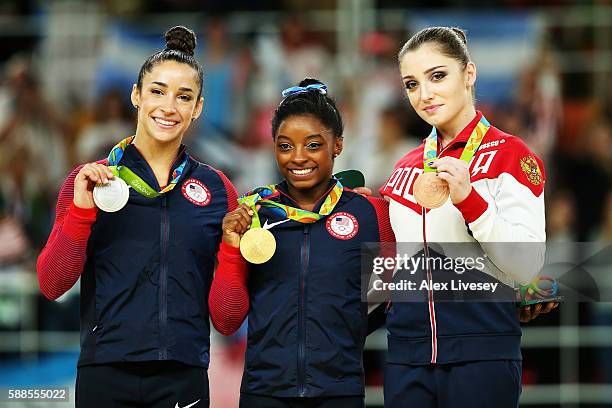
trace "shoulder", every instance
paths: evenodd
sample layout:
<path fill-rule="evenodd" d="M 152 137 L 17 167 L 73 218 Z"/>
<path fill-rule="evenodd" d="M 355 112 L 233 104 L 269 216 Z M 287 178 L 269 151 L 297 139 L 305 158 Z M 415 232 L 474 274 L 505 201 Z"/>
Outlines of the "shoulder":
<path fill-rule="evenodd" d="M 491 179 L 503 177 L 509 177 L 529 188 L 535 195 L 539 196 L 543 190 L 545 175 L 543 163 L 537 155 L 533 153 L 521 138 L 502 131 L 492 126 L 479 148 L 471 164 L 471 178 L 473 182 L 482 179 Z"/>
<path fill-rule="evenodd" d="M 355 207 L 362 208 L 365 210 L 373 210 L 377 214 L 382 211 L 383 212 L 388 211 L 388 201 L 382 198 L 378 197 L 368 196 L 358 193 L 351 189 L 345 187 L 343 191 L 343 196 L 345 196 L 347 201 L 351 201 Z"/>
<path fill-rule="evenodd" d="M 191 173 L 199 178 L 213 180 L 221 182 L 226 189 L 230 189 L 235 190 L 234 186 L 226 175 L 221 171 L 208 164 L 201 162 L 194 158 L 190 156 L 194 169 L 195 170 Z"/>

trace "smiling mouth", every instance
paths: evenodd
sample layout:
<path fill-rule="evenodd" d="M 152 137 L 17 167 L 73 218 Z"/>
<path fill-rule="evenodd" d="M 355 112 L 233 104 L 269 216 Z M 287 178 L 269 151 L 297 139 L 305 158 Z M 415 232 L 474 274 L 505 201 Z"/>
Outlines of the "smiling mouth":
<path fill-rule="evenodd" d="M 434 105 L 426 107 L 425 106 L 424 110 L 429 113 L 436 111 L 436 110 L 442 106 L 443 105 Z"/>
<path fill-rule="evenodd" d="M 155 117 L 153 118 L 156 123 L 162 127 L 166 128 L 170 128 L 174 126 L 178 123 L 177 121 L 173 121 Z"/>
<path fill-rule="evenodd" d="M 315 168 L 308 168 L 306 169 L 291 169 L 289 170 L 292 174 L 300 176 L 303 176 L 311 173 L 314 169 Z"/>

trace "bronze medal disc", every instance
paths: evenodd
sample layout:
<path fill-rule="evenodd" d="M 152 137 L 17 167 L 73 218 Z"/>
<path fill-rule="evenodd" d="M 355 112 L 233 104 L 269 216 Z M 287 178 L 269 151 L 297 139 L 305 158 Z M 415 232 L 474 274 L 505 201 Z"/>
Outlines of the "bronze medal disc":
<path fill-rule="evenodd" d="M 243 257 L 249 262 L 253 264 L 261 264 L 266 262 L 271 259 L 275 252 L 276 248 L 276 241 L 274 235 L 269 230 L 262 228 L 250 228 L 242 237 L 240 243 L 240 250 Z"/>
<path fill-rule="evenodd" d="M 413 194 L 418 204 L 425 208 L 431 209 L 440 207 L 447 201 L 450 192 L 447 182 L 439 178 L 436 172 L 425 172 L 420 175 L 415 182 L 413 188 Z"/>

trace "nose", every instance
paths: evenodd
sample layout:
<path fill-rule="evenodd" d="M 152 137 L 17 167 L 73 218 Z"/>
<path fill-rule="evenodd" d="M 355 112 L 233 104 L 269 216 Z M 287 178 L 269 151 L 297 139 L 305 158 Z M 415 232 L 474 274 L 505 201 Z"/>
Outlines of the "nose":
<path fill-rule="evenodd" d="M 427 101 L 432 99 L 433 95 L 433 93 L 430 87 L 425 83 L 424 83 L 420 85 L 420 97 L 422 101 Z"/>
<path fill-rule="evenodd" d="M 176 100 L 175 96 L 170 93 L 168 93 L 163 100 L 160 107 L 163 112 L 166 113 L 172 113 L 176 112 Z"/>
<path fill-rule="evenodd" d="M 292 161 L 296 164 L 300 165 L 304 163 L 308 160 L 306 149 L 303 147 L 297 147 L 294 151 L 293 158 L 292 156 Z"/>

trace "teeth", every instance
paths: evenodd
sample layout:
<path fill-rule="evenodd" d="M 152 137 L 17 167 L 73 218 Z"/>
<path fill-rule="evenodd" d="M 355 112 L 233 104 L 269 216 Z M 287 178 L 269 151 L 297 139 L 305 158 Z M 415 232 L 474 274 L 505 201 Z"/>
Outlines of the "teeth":
<path fill-rule="evenodd" d="M 170 121 L 158 118 L 155 118 L 154 120 L 159 123 L 166 126 L 172 126 L 176 124 L 178 122 L 172 121 Z"/>
<path fill-rule="evenodd" d="M 304 175 L 309 173 L 314 169 L 310 168 L 308 169 L 300 169 L 302 170 L 295 169 L 291 170 L 291 172 L 297 175 Z"/>

